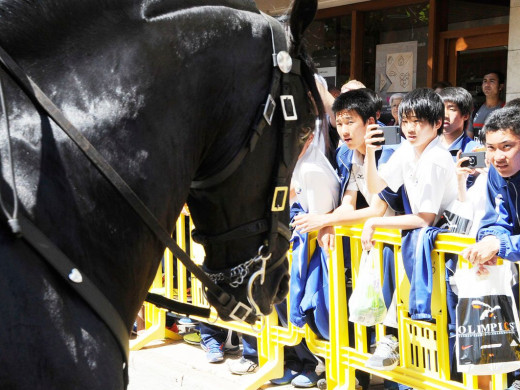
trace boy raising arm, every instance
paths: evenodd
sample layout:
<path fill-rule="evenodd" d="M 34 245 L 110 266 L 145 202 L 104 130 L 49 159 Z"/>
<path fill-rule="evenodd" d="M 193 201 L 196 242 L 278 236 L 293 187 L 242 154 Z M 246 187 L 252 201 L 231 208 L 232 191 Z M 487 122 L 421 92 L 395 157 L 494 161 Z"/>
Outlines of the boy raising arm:
<path fill-rule="evenodd" d="M 438 135 L 442 133 L 444 117 L 444 104 L 440 97 L 432 89 L 422 88 L 408 93 L 403 99 L 399 107 L 402 131 L 407 139 L 378 172 L 375 162 L 375 152 L 380 147 L 372 144 L 382 138 L 374 138 L 380 131 L 376 130 L 368 132 L 366 136 L 367 153 L 366 158 L 368 191 L 376 193 L 387 187 L 396 192 L 403 183 L 412 213 L 398 216 L 371 218 L 365 222 L 362 235 L 363 248 L 369 250 L 373 245 L 372 239 L 376 228 L 412 229 L 430 226 L 435 224 L 446 208 L 457 196 L 457 180 L 452 156 L 440 143 Z"/>

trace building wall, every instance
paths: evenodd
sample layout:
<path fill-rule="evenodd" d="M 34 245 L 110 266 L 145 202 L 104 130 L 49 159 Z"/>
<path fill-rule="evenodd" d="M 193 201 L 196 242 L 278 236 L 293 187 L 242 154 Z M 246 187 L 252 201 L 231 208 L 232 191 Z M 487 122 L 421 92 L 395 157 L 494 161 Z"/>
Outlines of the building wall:
<path fill-rule="evenodd" d="M 510 0 L 510 8 L 509 35 L 508 50 L 508 65 L 506 83 L 507 81 L 506 96 L 506 101 L 516 98 L 520 98 L 520 0 Z"/>

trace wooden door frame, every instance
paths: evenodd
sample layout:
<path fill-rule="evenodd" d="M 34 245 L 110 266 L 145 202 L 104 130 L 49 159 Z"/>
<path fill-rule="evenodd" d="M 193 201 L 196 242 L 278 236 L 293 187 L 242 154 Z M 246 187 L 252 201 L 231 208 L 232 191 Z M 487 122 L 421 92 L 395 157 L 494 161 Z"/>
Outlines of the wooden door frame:
<path fill-rule="evenodd" d="M 460 30 L 443 31 L 439 33 L 439 51 L 437 80 L 449 81 L 453 85 L 457 85 L 456 74 L 457 76 L 457 61 L 459 52 L 472 49 L 480 49 L 501 46 L 508 46 L 509 30 L 509 24 L 503 24 L 499 25 L 489 26 Z"/>

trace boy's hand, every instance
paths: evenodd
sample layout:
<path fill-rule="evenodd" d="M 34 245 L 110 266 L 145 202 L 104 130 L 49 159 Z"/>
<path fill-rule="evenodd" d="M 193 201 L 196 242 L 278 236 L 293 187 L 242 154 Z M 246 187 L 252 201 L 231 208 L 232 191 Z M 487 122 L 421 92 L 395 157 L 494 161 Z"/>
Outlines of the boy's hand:
<path fill-rule="evenodd" d="M 296 230 L 303 232 L 301 233 L 306 233 L 317 230 L 321 229 L 324 225 L 324 216 L 319 214 L 300 214 L 295 216 L 292 224 Z"/>
<path fill-rule="evenodd" d="M 372 151 L 379 150 L 382 146 L 380 145 L 373 144 L 379 142 L 385 143 L 384 142 L 383 130 L 377 128 L 380 126 L 377 124 L 372 124 L 367 126 L 367 130 L 365 136 L 365 141 L 367 152 Z"/>
<path fill-rule="evenodd" d="M 372 222 L 372 218 L 370 218 L 364 223 L 363 230 L 361 236 L 361 241 L 363 250 L 367 250 L 368 251 L 372 249 L 374 245 L 374 242 L 373 237 L 375 232 L 375 228 L 373 226 Z"/>
<path fill-rule="evenodd" d="M 462 150 L 457 151 L 456 172 L 458 177 L 462 177 L 463 176 L 466 180 L 468 175 L 474 175 L 476 171 L 476 169 L 468 168 L 470 167 L 462 167 L 461 164 L 466 161 L 469 161 L 469 157 L 465 157 L 461 158 L 460 156 L 462 152 Z"/>
<path fill-rule="evenodd" d="M 461 252 L 462 257 L 464 258 L 474 265 L 492 265 L 496 264 L 497 254 L 500 248 L 500 242 L 497 237 L 489 235 L 485 237 L 480 241 L 475 244 L 468 247 Z"/>
<path fill-rule="evenodd" d="M 317 238 L 319 246 L 323 248 L 328 258 L 329 250 L 332 251 L 335 249 L 335 236 L 334 227 L 330 226 L 327 226 L 319 230 Z"/>

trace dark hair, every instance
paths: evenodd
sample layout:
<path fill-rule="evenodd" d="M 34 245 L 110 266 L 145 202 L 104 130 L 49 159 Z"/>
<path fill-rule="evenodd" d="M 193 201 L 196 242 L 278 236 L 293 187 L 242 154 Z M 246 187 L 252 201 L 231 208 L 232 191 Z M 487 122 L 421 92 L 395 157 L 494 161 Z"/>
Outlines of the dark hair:
<path fill-rule="evenodd" d="M 463 116 L 468 114 L 468 119 L 473 109 L 473 99 L 470 93 L 465 89 L 461 87 L 447 87 L 442 90 L 439 93 L 444 103 L 449 102 L 456 104 L 460 111 Z M 464 128 L 466 125 L 467 119 L 464 123 Z"/>
<path fill-rule="evenodd" d="M 370 117 L 376 118 L 376 113 L 377 111 L 376 106 L 372 97 L 365 89 L 356 89 L 340 94 L 334 101 L 332 108 L 334 114 L 344 110 L 355 111 L 362 119 L 365 124 L 368 121 Z"/>
<path fill-rule="evenodd" d="M 520 108 L 515 106 L 509 106 L 493 111 L 487 118 L 483 129 L 485 134 L 489 132 L 493 132 L 503 130 L 511 130 L 515 135 L 520 136 Z"/>
<path fill-rule="evenodd" d="M 499 84 L 504 84 L 505 80 L 505 76 L 504 75 L 501 71 L 495 70 L 488 70 L 483 74 L 484 76 L 488 74 L 496 74 L 498 78 L 499 82 Z"/>
<path fill-rule="evenodd" d="M 420 120 L 426 120 L 430 125 L 434 126 L 436 122 L 440 120 L 441 124 L 438 130 L 438 135 L 442 134 L 444 118 L 444 104 L 440 96 L 433 89 L 425 88 L 418 88 L 405 95 L 399 106 L 399 121 L 401 124 L 402 117 L 415 115 Z"/>
<path fill-rule="evenodd" d="M 507 102 L 504 107 L 516 107 L 520 108 L 520 98 L 516 98 Z"/>
<path fill-rule="evenodd" d="M 374 91 L 368 88 L 360 88 L 360 90 L 367 92 L 367 93 L 372 99 L 374 103 L 376 111 L 381 111 L 383 106 L 383 99 Z"/>

